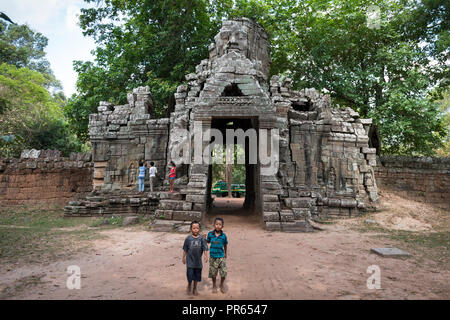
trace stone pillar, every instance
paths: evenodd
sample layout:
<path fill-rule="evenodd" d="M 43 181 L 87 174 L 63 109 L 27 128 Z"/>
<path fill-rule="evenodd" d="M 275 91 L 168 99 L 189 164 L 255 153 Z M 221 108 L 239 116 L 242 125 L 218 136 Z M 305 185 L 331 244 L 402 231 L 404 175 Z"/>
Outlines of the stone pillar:
<path fill-rule="evenodd" d="M 201 122 L 201 128 L 194 128 L 194 133 L 193 145 L 191 146 L 192 156 L 192 162 L 190 166 L 189 178 L 189 182 L 185 191 L 187 195 L 186 197 L 186 201 L 194 198 L 188 195 L 195 195 L 195 202 L 193 202 L 193 210 L 202 212 L 202 216 L 206 212 L 207 204 L 210 200 L 208 198 L 210 194 L 210 187 L 209 174 L 210 170 L 208 165 L 203 158 L 203 152 L 210 143 L 209 140 L 204 141 L 206 131 L 211 128 L 211 117 L 194 117 L 195 125 Z M 196 133 L 195 130 L 200 130 L 202 135 L 202 140 L 198 141 L 199 137 L 195 137 Z M 202 159 L 201 163 L 196 163 L 196 160 Z"/>

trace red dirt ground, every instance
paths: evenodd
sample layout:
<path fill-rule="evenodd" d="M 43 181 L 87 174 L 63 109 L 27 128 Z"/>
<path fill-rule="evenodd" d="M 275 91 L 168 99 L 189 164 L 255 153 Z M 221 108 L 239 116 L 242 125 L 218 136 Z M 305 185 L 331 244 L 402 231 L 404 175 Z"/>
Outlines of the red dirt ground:
<path fill-rule="evenodd" d="M 260 224 L 258 217 L 243 214 L 236 210 L 242 200 L 223 198 L 222 207 L 215 208 L 215 213 L 221 215 L 225 221 L 224 231 L 229 239 L 228 254 L 228 275 L 225 294 L 211 292 L 211 280 L 207 278 L 208 268 L 204 266 L 198 297 L 187 296 L 185 292 L 186 282 L 186 267 L 181 263 L 183 242 L 186 235 L 162 232 L 150 232 L 143 225 L 102 231 L 108 238 L 94 241 L 92 251 L 75 254 L 71 259 L 34 265 L 24 265 L 9 271 L 4 267 L 0 272 L 0 283 L 4 286 L 14 287 L 28 279 L 38 279 L 27 287 L 3 298 L 10 299 L 450 299 L 450 272 L 448 266 L 440 264 L 413 250 L 411 258 L 384 258 L 369 252 L 374 247 L 400 246 L 398 242 L 385 238 L 375 237 L 370 233 L 357 231 L 352 226 L 368 217 L 340 220 L 333 224 L 323 225 L 326 230 L 312 233 L 286 233 L 265 231 Z M 80 291 L 66 289 L 67 269 L 69 265 L 79 265 L 82 274 Z M 368 289 L 366 283 L 369 276 L 366 269 L 372 265 L 378 265 L 381 270 L 381 289 Z M 394 197 L 384 196 L 386 210 L 399 201 Z M 202 232 L 207 232 L 212 223 L 213 215 L 206 217 L 209 224 Z M 383 214 L 378 220 L 384 221 Z"/>

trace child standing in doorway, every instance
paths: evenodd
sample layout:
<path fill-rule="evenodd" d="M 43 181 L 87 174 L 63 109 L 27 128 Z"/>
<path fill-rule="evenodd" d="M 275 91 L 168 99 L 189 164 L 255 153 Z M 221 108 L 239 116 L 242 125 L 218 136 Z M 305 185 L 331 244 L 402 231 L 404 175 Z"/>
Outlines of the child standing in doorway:
<path fill-rule="evenodd" d="M 209 258 L 207 256 L 208 246 L 204 238 L 199 235 L 200 227 L 200 223 L 196 221 L 192 221 L 190 226 L 191 234 L 185 240 L 183 247 L 183 256 L 182 261 L 187 267 L 187 277 L 188 283 L 187 290 L 187 294 L 190 295 L 191 291 L 191 285 L 193 281 L 193 289 L 192 293 L 195 295 L 198 295 L 197 287 L 197 283 L 201 281 L 202 265 L 202 253 L 204 256 L 205 264 Z"/>
<path fill-rule="evenodd" d="M 211 244 L 210 249 L 209 277 L 212 278 L 213 285 L 212 289 L 213 293 L 217 293 L 216 281 L 216 277 L 219 272 L 221 277 L 220 287 L 220 291 L 225 294 L 224 282 L 227 275 L 227 265 L 226 267 L 227 249 L 228 241 L 226 236 L 222 229 L 224 225 L 224 220 L 221 218 L 216 218 L 214 222 L 214 230 L 210 231 L 207 236 L 206 241 Z"/>

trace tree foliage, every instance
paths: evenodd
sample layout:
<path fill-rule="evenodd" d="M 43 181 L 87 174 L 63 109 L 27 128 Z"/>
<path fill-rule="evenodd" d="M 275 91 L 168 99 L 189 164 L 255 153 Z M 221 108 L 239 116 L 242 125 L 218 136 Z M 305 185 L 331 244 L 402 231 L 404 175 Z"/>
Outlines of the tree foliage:
<path fill-rule="evenodd" d="M 432 99 L 439 105 L 439 109 L 443 119 L 444 127 L 450 128 L 450 88 L 446 88 L 448 89 L 439 93 L 435 91 L 431 94 Z M 444 157 L 450 157 L 450 130 L 448 130 L 447 135 L 443 138 L 443 142 L 442 147 L 436 150 L 438 155 Z"/>
<path fill-rule="evenodd" d="M 61 106 L 65 101 L 58 95 L 52 96 L 45 87 L 48 79 L 42 74 L 24 67 L 18 68 L 11 64 L 1 63 L 0 69 L 0 135 L 18 137 L 9 143 L 3 140 L 1 151 L 3 156 L 19 156 L 22 149 L 26 148 L 45 149 L 59 149 L 66 155 L 72 151 L 80 151 L 82 146 L 68 130 L 68 125 L 64 119 Z"/>
<path fill-rule="evenodd" d="M 438 105 L 429 96 L 430 89 L 440 93 L 449 85 L 444 80 L 448 78 L 449 4 L 442 0 L 303 0 L 223 0 L 211 1 L 201 0 L 131 1 L 106 0 L 97 6 L 81 10 L 80 23 L 85 35 L 93 37 L 97 43 L 95 63 L 78 61 L 74 64 L 79 76 L 77 84 L 79 94 L 72 97 L 66 110 L 78 135 L 87 138 L 88 114 L 95 112 L 99 101 L 106 100 L 116 103 L 125 103 L 127 92 L 138 85 L 149 85 L 155 94 L 157 113 L 166 117 L 173 107 L 172 94 L 186 73 L 193 71 L 196 64 L 208 56 L 207 47 L 219 29 L 222 18 L 245 16 L 258 21 L 268 32 L 271 38 L 272 73 L 292 77 L 294 88 L 314 87 L 330 94 L 335 105 L 351 107 L 365 117 L 372 117 L 381 130 L 383 153 L 431 155 L 440 146 L 446 131 Z M 379 26 L 369 26 L 367 12 L 370 5 L 380 8 Z M 98 1 L 86 0 L 90 4 Z"/>
<path fill-rule="evenodd" d="M 214 157 L 218 156 L 216 153 L 221 151 L 222 157 L 221 163 L 212 163 L 212 185 L 214 185 L 219 181 L 227 181 L 230 188 L 232 183 L 236 184 L 245 184 L 246 180 L 246 168 L 245 164 L 241 164 L 238 159 L 245 159 L 245 151 L 242 145 L 235 144 L 233 147 L 233 162 L 230 164 L 226 164 L 226 146 L 216 145 L 213 155 Z M 230 170 L 227 174 L 227 167 Z M 228 174 L 231 172 L 231 175 Z M 229 183 L 230 179 L 231 183 Z"/>
<path fill-rule="evenodd" d="M 30 29 L 27 25 L 9 24 L 0 20 L 0 62 L 10 64 L 20 68 L 25 67 L 43 74 L 45 78 L 43 85 L 47 88 L 61 89 L 61 84 L 54 76 L 49 63 L 45 56 L 46 54 L 44 50 L 48 43 L 48 39 L 43 35 Z"/>
<path fill-rule="evenodd" d="M 440 52 L 435 55 L 420 46 L 426 38 L 410 32 L 404 32 L 405 28 L 412 27 L 411 21 L 421 9 L 409 1 L 364 0 L 320 1 L 310 0 L 296 6 L 279 6 L 276 12 L 282 22 L 278 25 L 279 33 L 288 36 L 282 41 L 278 41 L 277 45 L 288 58 L 282 59 L 282 63 L 275 65 L 276 71 L 293 70 L 288 74 L 293 78 L 296 88 L 313 87 L 330 93 L 335 103 L 351 107 L 360 113 L 362 117 L 372 117 L 381 130 L 383 152 L 393 154 L 419 154 L 432 155 L 445 133 L 445 129 L 440 119 L 438 107 L 428 97 L 427 93 L 432 86 L 438 85 L 447 86 L 441 80 L 445 78 L 446 66 L 439 59 Z M 367 25 L 367 9 L 371 5 L 378 5 L 380 12 L 379 27 L 371 28 Z M 293 1 L 285 1 L 291 5 Z"/>
<path fill-rule="evenodd" d="M 218 30 L 219 22 L 212 19 L 206 2 L 202 0 L 160 1 L 147 0 L 143 1 L 123 1 L 105 0 L 102 6 L 81 10 L 80 23 L 85 35 L 93 37 L 98 46 L 95 50 L 96 63 L 75 61 L 74 66 L 79 75 L 77 83 L 78 95 L 71 98 L 66 112 L 80 137 L 87 138 L 88 114 L 95 112 L 99 102 L 103 100 L 119 104 L 126 103 L 126 93 L 138 86 L 149 85 L 155 101 L 156 113 L 161 116 L 168 115 L 174 105 L 173 94 L 178 84 L 183 81 L 186 73 L 194 71 L 196 64 L 208 55 L 208 45 Z M 92 3 L 96 1 L 88 0 L 85 2 Z"/>
<path fill-rule="evenodd" d="M 34 31 L 27 25 L 10 24 L 0 20 L 0 152 L 0 156 L 19 156 L 22 149 L 26 148 L 45 149 L 57 149 L 62 151 L 63 155 L 67 155 L 73 151 L 86 150 L 86 146 L 82 145 L 75 135 L 70 132 L 67 120 L 63 112 L 63 108 L 67 102 L 59 82 L 54 76 L 46 56 L 45 49 L 49 40 L 43 35 Z"/>

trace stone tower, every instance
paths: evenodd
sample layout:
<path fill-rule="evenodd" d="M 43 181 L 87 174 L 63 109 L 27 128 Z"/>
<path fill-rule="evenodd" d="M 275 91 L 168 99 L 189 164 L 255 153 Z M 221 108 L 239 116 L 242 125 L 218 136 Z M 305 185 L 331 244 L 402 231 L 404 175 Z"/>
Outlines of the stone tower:
<path fill-rule="evenodd" d="M 269 79 L 270 58 L 269 39 L 263 28 L 249 19 L 240 18 L 224 22 L 215 42 L 209 46 L 209 59 L 202 60 L 193 73 L 186 75 L 187 84 L 180 85 L 175 94 L 176 106 L 169 119 L 151 119 L 151 95 L 146 88 L 137 88 L 129 97 L 129 105 L 115 106 L 103 103 L 99 108 L 99 113 L 90 117 L 90 132 L 94 150 L 95 173 L 94 184 L 103 195 L 103 199 L 111 198 L 113 194 L 130 187 L 130 164 L 142 159 L 155 161 L 160 170 L 164 171 L 167 163 L 182 153 L 177 180 L 178 193 L 166 194 L 168 181 L 164 181 L 156 195 L 137 198 L 130 194 L 127 199 L 120 198 L 123 207 L 143 207 L 151 205 L 157 219 L 154 227 L 171 225 L 176 226 L 194 220 L 201 220 L 211 205 L 211 165 L 207 162 L 195 162 L 195 148 L 200 145 L 204 151 L 213 141 L 208 138 L 212 128 L 224 133 L 230 129 L 256 132 L 258 143 L 262 141 L 276 141 L 278 152 L 275 157 L 276 167 L 262 162 L 258 153 L 258 163 L 250 163 L 251 153 L 249 144 L 245 145 L 246 191 L 245 206 L 260 215 L 262 222 L 268 230 L 297 231 L 310 231 L 309 219 L 332 215 L 347 216 L 356 214 L 378 199 L 373 169 L 376 164 L 375 149 L 368 147 L 368 134 L 372 119 L 360 119 L 358 113 L 349 108 L 340 109 L 332 107 L 330 97 L 313 89 L 291 90 L 291 79 L 273 76 Z M 206 139 L 198 140 L 193 133 L 199 130 Z M 111 212 L 113 205 L 105 204 L 102 212 Z M 70 205 L 66 212 L 71 213 Z"/>

